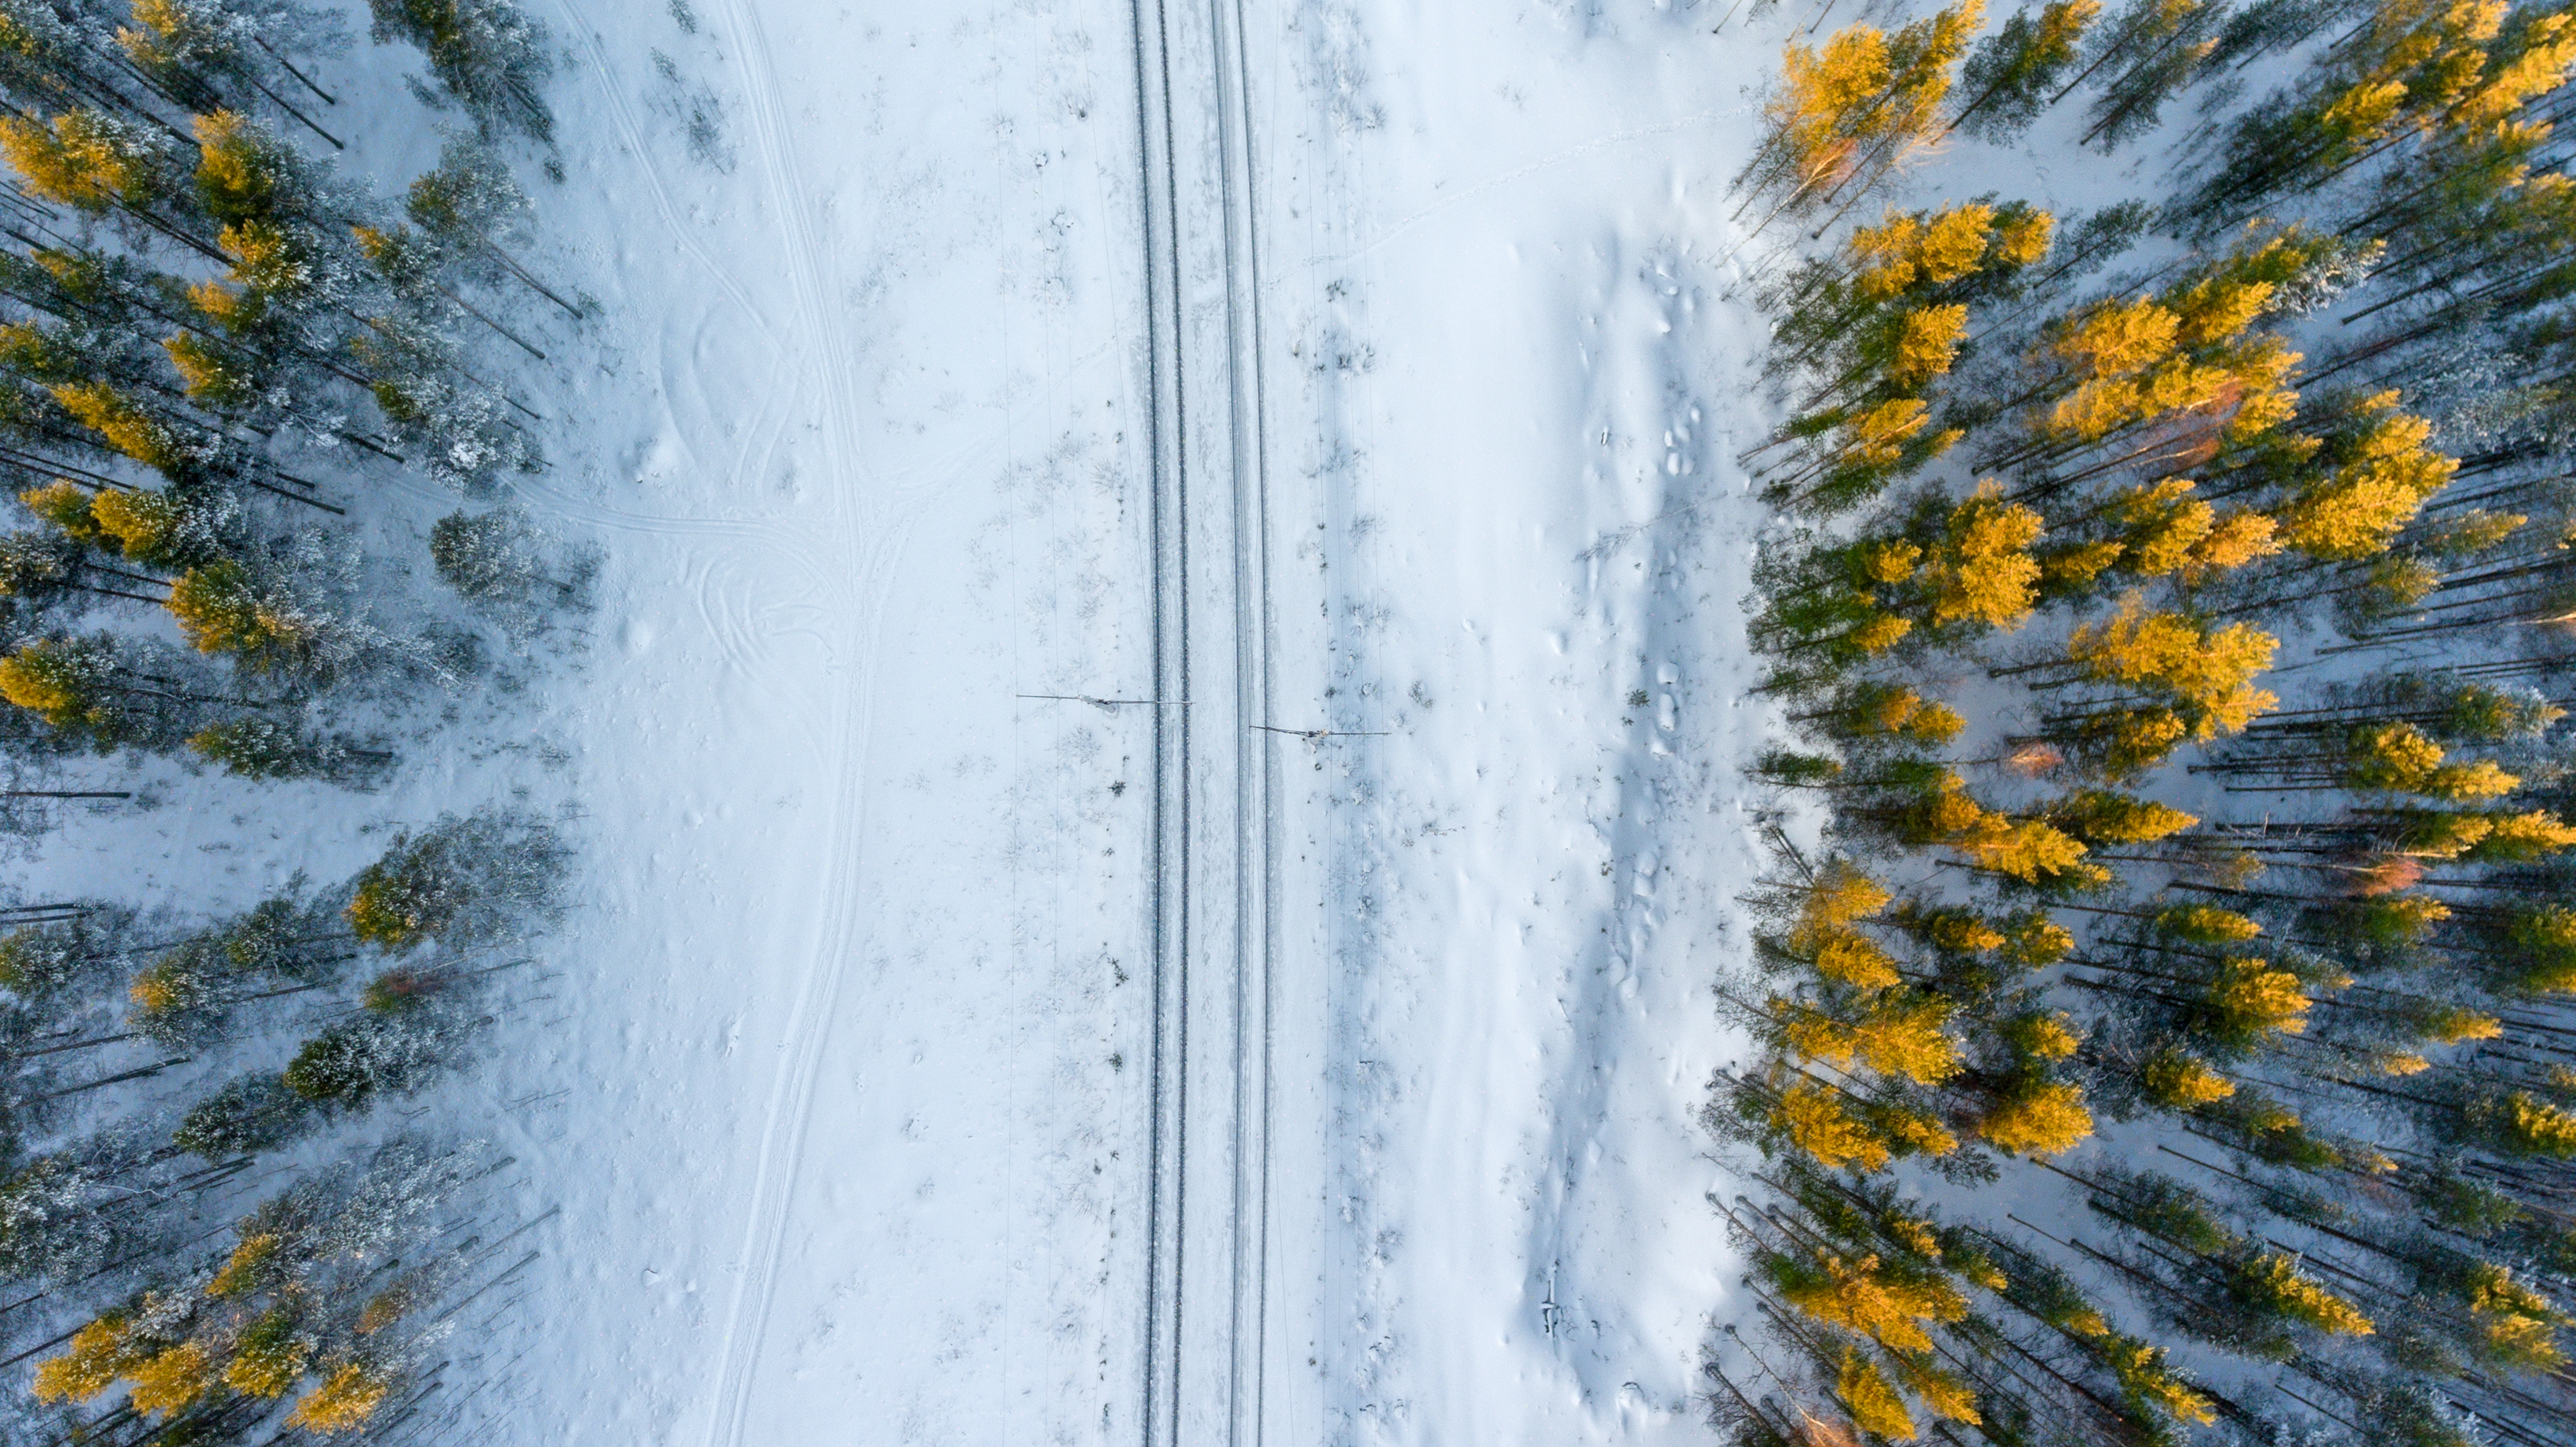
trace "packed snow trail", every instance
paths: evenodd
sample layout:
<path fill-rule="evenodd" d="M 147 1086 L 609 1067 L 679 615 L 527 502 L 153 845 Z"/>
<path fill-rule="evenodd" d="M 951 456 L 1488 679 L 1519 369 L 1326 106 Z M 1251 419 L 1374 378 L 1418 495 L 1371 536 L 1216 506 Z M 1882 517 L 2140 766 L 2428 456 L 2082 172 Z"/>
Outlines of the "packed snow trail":
<path fill-rule="evenodd" d="M 503 1145 L 564 1194 L 525 1308 L 468 1348 L 496 1373 L 493 1440 L 732 1447 L 778 1441 L 1209 1443 L 1699 1440 L 1697 1361 L 1734 1271 L 1705 1193 L 1729 1189 L 1692 1117 L 1729 1052 L 1709 985 L 1744 948 L 1731 903 L 1755 856 L 1736 771 L 1759 737 L 1737 625 L 1754 514 L 1729 459 L 1750 438 L 1757 325 L 1728 293 L 1725 183 L 1748 137 L 1741 89 L 1777 38 L 1713 41 L 1690 13 L 1621 4 L 1022 0 L 944 7 L 554 0 L 576 66 L 558 82 L 566 177 L 540 203 L 598 311 L 596 354 L 559 368 L 570 432 L 522 501 L 547 525 L 610 550 L 593 652 L 545 685 L 538 752 L 559 738 L 582 824 L 587 898 L 569 922 L 559 1014 L 503 1023 L 492 1091 L 516 1106 Z"/>

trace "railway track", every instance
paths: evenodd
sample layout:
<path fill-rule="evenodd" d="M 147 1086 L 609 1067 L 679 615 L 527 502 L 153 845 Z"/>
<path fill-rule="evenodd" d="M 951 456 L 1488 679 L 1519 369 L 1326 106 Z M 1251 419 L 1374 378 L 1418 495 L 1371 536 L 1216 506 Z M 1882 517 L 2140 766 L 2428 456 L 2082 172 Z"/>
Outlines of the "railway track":
<path fill-rule="evenodd" d="M 1140 170 L 1143 179 L 1151 494 L 1153 656 L 1157 699 L 1189 702 L 1155 709 L 1151 914 L 1154 1016 L 1147 1076 L 1151 1097 L 1140 1425 L 1145 1447 L 1261 1441 L 1269 1247 L 1270 1030 L 1276 879 L 1274 841 L 1278 759 L 1269 710 L 1271 633 L 1256 183 L 1239 0 L 1133 0 Z"/>

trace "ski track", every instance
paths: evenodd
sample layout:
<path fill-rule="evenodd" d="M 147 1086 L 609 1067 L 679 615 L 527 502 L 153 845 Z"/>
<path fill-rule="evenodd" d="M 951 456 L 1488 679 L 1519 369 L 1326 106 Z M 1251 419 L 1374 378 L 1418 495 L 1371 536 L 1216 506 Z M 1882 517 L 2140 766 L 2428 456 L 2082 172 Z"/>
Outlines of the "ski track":
<path fill-rule="evenodd" d="M 861 479 L 849 458 L 857 430 L 849 356 L 825 301 L 830 295 L 808 196 L 785 139 L 789 125 L 777 93 L 770 45 L 757 8 L 743 0 L 726 0 L 723 9 L 740 38 L 732 51 L 760 164 L 791 255 L 790 276 L 797 293 L 796 329 L 821 361 L 825 445 L 831 464 L 829 498 L 847 551 L 860 555 L 858 646 L 840 701 L 838 796 L 825 878 L 834 881 L 822 945 L 800 988 L 780 1073 L 762 1129 L 740 1279 L 723 1337 L 710 1447 L 737 1447 L 743 1438 L 773 1315 L 784 1237 L 803 1166 L 821 1060 L 847 968 L 855 952 L 862 839 L 867 817 L 864 773 L 882 628 L 906 547 L 937 481 L 958 463 L 1002 446 L 998 430 L 904 477 Z"/>
<path fill-rule="evenodd" d="M 779 1074 L 762 1130 L 739 1280 L 721 1341 L 716 1403 L 707 1439 L 711 1447 L 736 1447 L 741 1441 L 774 1305 L 782 1242 L 802 1165 L 823 1049 L 854 945 L 870 702 L 881 627 L 910 527 L 900 522 L 865 550 L 859 648 L 839 696 L 839 755 L 834 764 L 837 794 L 825 877 L 830 900 L 819 951 L 802 981 Z M 852 508 L 857 485 L 848 452 L 857 431 L 849 410 L 849 360 L 823 301 L 825 289 L 807 199 L 785 143 L 768 42 L 756 9 L 742 0 L 727 0 L 722 8 L 739 37 L 732 50 L 764 176 L 790 252 L 799 332 L 821 360 L 829 502 L 846 544 L 857 541 Z"/>
<path fill-rule="evenodd" d="M 673 204 L 654 158 L 655 152 L 643 139 L 618 80 L 602 49 L 595 29 L 572 0 L 558 0 L 558 5 L 581 43 L 583 55 L 622 139 L 636 158 L 664 224 L 683 249 L 702 265 L 730 299 L 740 307 L 765 339 L 775 345 L 777 332 L 732 272 L 711 256 Z"/>

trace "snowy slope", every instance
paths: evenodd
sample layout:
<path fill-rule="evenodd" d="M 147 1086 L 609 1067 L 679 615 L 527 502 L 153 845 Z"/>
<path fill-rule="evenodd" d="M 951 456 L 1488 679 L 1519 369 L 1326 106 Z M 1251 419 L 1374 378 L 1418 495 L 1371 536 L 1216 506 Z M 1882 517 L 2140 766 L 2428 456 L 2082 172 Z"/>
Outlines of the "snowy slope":
<path fill-rule="evenodd" d="M 593 655 L 536 685 L 530 732 L 563 744 L 586 870 L 552 1003 L 502 1021 L 488 1095 L 538 1198 L 561 1201 L 525 1304 L 471 1342 L 493 1440 L 562 1443 L 1129 1441 L 1140 1433 L 1151 949 L 1151 714 L 1019 695 L 1152 696 L 1151 404 L 1133 16 L 1111 0 L 922 7 L 699 0 L 696 12 L 563 0 L 545 14 L 576 61 L 556 84 L 568 181 L 538 195 L 557 261 L 603 304 L 588 358 L 561 370 L 554 469 L 525 499 L 554 530 L 609 549 Z M 1240 11 L 1260 289 L 1273 719 L 1370 736 L 1261 742 L 1279 767 L 1270 1083 L 1250 1418 L 1275 1442 L 1688 1440 L 1699 1434 L 1696 1363 L 1732 1274 L 1705 1192 L 1728 1188 L 1691 1116 L 1728 1051 L 1709 985 L 1741 950 L 1730 903 L 1755 858 L 1734 772 L 1761 732 L 1736 625 L 1755 515 L 1729 458 L 1761 427 L 1749 371 L 1760 330 L 1726 286 L 1727 183 L 1751 135 L 1746 87 L 1774 51 L 1653 5 L 1496 7 L 1368 2 Z"/>

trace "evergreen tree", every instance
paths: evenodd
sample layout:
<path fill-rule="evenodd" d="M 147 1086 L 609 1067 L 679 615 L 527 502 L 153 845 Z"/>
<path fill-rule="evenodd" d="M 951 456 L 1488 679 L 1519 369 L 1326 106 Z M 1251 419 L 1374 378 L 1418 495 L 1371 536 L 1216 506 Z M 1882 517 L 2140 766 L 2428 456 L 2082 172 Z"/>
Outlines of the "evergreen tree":
<path fill-rule="evenodd" d="M 478 328 L 540 356 L 474 289 L 517 285 L 579 317 L 504 248 L 527 203 L 488 148 L 459 138 L 394 209 L 331 170 L 337 100 L 304 64 L 336 43 L 336 21 L 283 0 L 0 0 L 0 155 L 17 179 L 0 193 L 0 458 L 28 522 L 0 534 L 0 751 L 22 760 L 79 750 L 188 752 L 246 780 L 317 776 L 359 785 L 391 759 L 327 728 L 346 713 L 315 697 L 380 659 L 427 660 L 360 621 L 401 571 L 359 566 L 355 541 L 380 529 L 312 527 L 380 490 L 350 459 L 408 467 L 475 491 L 537 461 L 528 408 L 476 377 Z M 453 1061 L 478 1016 L 472 967 L 456 955 L 548 910 L 562 852 L 546 831 L 519 821 L 477 817 L 412 834 L 362 882 L 314 893 L 295 881 L 250 909 L 205 923 L 67 899 L 0 908 L 0 1035 L 13 1063 L 0 1094 L 0 1255 L 50 1438 L 160 1444 L 381 1429 L 423 1358 L 431 1311 L 476 1259 L 436 1245 L 429 1211 L 482 1165 L 400 1144 L 359 1174 L 330 1167 L 344 1141 L 301 1152 L 287 1191 L 244 1222 L 228 1254 L 205 1259 L 194 1214 L 257 1156 L 313 1134 Z M 504 2 L 378 8 L 379 32 L 429 49 L 433 70 L 483 125 L 546 134 L 544 33 Z M 44 826 L 36 797 L 130 797 L 139 789 L 11 788 L 0 823 L 13 837 Z M 329 990 L 351 1007 L 280 1059 L 273 1028 L 315 1014 L 305 996 Z M 429 958 L 354 988 L 340 979 L 351 961 L 387 945 Z M 197 652 L 161 644 L 129 603 L 161 603 Z"/>
<path fill-rule="evenodd" d="M 173 1135 L 173 1144 L 210 1162 L 265 1151 L 286 1143 L 317 1123 L 310 1101 L 290 1088 L 275 1071 L 253 1071 L 234 1079 L 187 1111 Z"/>
<path fill-rule="evenodd" d="M 552 69 L 545 28 L 507 0 L 370 0 L 374 35 L 379 42 L 403 41 L 421 48 L 441 86 L 487 130 L 515 130 L 542 142 L 552 139 L 553 117 L 541 98 L 543 82 Z"/>
<path fill-rule="evenodd" d="M 559 598 L 570 600 L 577 594 L 577 580 L 560 581 L 546 576 L 539 535 L 521 512 L 507 508 L 479 514 L 460 512 L 442 518 L 430 529 L 429 554 L 438 575 L 468 603 L 506 611 L 526 606 L 537 585 L 544 584 Z"/>
<path fill-rule="evenodd" d="M 466 818 L 446 817 L 427 830 L 399 834 L 385 856 L 359 875 L 346 914 L 359 939 L 390 952 L 408 951 L 432 941 L 455 945 L 491 938 L 550 905 L 565 855 L 551 830 L 532 821 L 487 813 Z"/>
<path fill-rule="evenodd" d="M 319 777 L 346 783 L 361 783 L 392 762 L 393 755 L 386 750 L 361 748 L 344 737 L 319 733 L 264 716 L 248 716 L 204 727 L 188 737 L 187 745 L 197 756 L 235 776 L 252 779 Z"/>
<path fill-rule="evenodd" d="M 2075 286 L 2138 239 L 2146 205 L 2115 206 L 1991 281 L 1959 260 L 1995 209 L 1988 199 L 1891 214 L 1764 288 L 1791 424 L 1746 457 L 1784 511 L 1857 515 L 1763 548 L 1752 633 L 1800 736 L 1759 755 L 1756 778 L 1816 792 L 1840 858 L 1821 868 L 1782 842 L 1782 874 L 1754 894 L 1766 991 L 1725 997 L 1765 1054 L 1720 1078 L 1710 1123 L 1761 1150 L 1770 1197 L 1724 1208 L 1758 1260 L 1793 1263 L 1753 1279 L 1769 1328 L 1759 1391 L 1726 1367 L 1723 1396 L 1748 1441 L 1800 1442 L 1837 1432 L 2007 1443 L 2250 1439 L 2285 1420 L 2347 1440 L 2465 1443 L 2471 1418 L 2524 1445 L 2576 1440 L 2576 1406 L 2561 1396 L 2575 1222 L 2557 1199 L 2576 1148 L 2576 1070 L 2554 1004 L 2576 988 L 2575 825 L 2559 749 L 2568 607 L 2563 401 L 2571 392 L 2566 170 L 2547 140 L 2576 67 L 2576 24 L 2554 8 L 2259 3 L 2236 11 L 2146 0 L 2110 16 L 2026 12 L 1977 48 L 1953 124 L 2001 138 L 2075 87 L 2094 92 L 2081 143 L 2117 146 L 2183 86 L 2341 29 L 2279 94 L 2207 129 L 2221 140 L 2167 219 L 2207 238 L 2289 203 L 2314 225 L 2256 225 L 2110 292 Z M 1905 1314 L 1891 1281 L 1947 1272 L 1961 1315 Z M 2164 1352 L 2183 1337 L 2238 1360 L 2207 1384 L 2176 1375 Z M 1899 1180 L 1962 1206 L 1978 1223 L 1953 1233 L 1898 1198 Z M 2131 1295 L 2153 1323 L 2124 1334 L 2094 1301 L 2104 1287 Z M 2081 1202 L 2116 1238 L 2066 1234 L 2058 1201 Z"/>
<path fill-rule="evenodd" d="M 410 1322 L 418 1308 L 459 1278 L 467 1264 L 459 1251 L 438 1249 L 429 1215 L 473 1177 L 473 1163 L 461 1153 L 435 1153 L 414 1142 L 397 1141 L 380 1149 L 364 1173 L 337 1171 L 307 1180 L 266 1201 L 237 1224 L 234 1245 L 213 1269 L 155 1283 L 71 1333 L 67 1350 L 38 1364 L 34 1386 L 39 1401 L 85 1403 L 124 1383 L 127 1409 L 198 1436 L 229 1423 L 245 1428 L 302 1388 L 310 1388 L 284 1415 L 284 1426 L 321 1432 L 355 1431 L 373 1419 L 407 1366 L 425 1328 Z M 405 1252 L 427 1253 L 429 1260 L 382 1284 Z"/>
<path fill-rule="evenodd" d="M 2088 113 L 2090 124 L 2079 144 L 2099 144 L 2106 152 L 2158 122 L 2163 101 L 2191 82 L 2220 42 L 2219 33 L 2229 14 L 2229 6 L 2204 0 L 2135 0 L 2123 13 L 2093 33 L 2095 54 L 2068 89 L 2089 79 L 2101 92 Z"/>
<path fill-rule="evenodd" d="M 185 661 L 168 652 L 104 633 L 85 636 L 58 636 L 24 643 L 0 663 L 0 698 L 35 715 L 65 737 L 106 753 L 122 747 L 163 748 L 174 745 L 207 710 L 234 703 L 187 680 Z"/>
<path fill-rule="evenodd" d="M 443 1012 L 373 1011 L 328 1027 L 305 1043 L 282 1073 L 282 1083 L 296 1096 L 319 1107 L 353 1111 L 364 1109 L 380 1094 L 406 1094 L 422 1085 L 435 1071 L 451 1063 L 462 1024 Z"/>
<path fill-rule="evenodd" d="M 2014 13 L 1998 30 L 1981 40 L 1963 66 L 1959 86 L 1970 97 L 1952 124 L 1990 142 L 2003 142 L 2023 131 L 2041 111 L 2078 56 L 2080 41 L 2100 12 L 2099 0 L 2050 0 L 2035 13 L 2028 9 Z"/>

